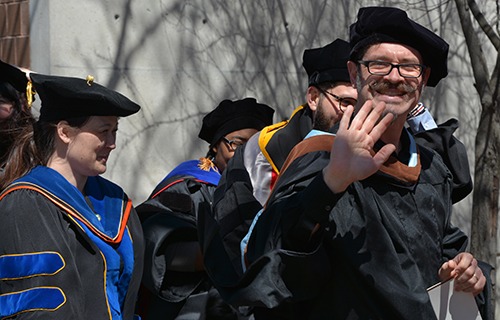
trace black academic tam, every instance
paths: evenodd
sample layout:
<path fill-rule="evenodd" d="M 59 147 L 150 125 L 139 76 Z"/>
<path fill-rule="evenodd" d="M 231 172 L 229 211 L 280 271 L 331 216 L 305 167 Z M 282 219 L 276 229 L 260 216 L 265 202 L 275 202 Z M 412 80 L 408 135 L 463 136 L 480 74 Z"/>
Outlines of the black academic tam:
<path fill-rule="evenodd" d="M 92 76 L 86 79 L 47 75 L 35 73 L 30 73 L 30 77 L 34 88 L 40 97 L 41 101 L 40 119 L 46 121 L 55 121 L 80 117 L 95 116 L 114 116 L 125 117 L 140 111 L 140 106 L 121 94 L 94 82 Z"/>

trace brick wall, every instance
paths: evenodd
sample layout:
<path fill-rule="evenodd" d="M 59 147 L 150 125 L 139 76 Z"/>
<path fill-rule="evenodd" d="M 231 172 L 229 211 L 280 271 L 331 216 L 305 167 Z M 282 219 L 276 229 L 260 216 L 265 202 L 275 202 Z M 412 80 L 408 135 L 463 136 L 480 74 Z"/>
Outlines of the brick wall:
<path fill-rule="evenodd" d="M 30 67 L 30 63 L 29 18 L 29 0 L 0 0 L 0 59 L 6 62 L 28 68 Z"/>

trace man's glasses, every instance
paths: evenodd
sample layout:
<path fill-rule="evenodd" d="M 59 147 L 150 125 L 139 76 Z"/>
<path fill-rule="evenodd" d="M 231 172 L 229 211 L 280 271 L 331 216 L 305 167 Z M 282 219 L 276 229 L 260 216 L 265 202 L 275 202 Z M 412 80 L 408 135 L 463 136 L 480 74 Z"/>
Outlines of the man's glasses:
<path fill-rule="evenodd" d="M 348 105 L 356 106 L 357 100 L 353 98 L 349 97 L 340 97 L 332 93 L 327 91 L 320 88 L 318 88 L 322 93 L 328 95 L 332 97 L 338 102 L 338 106 L 341 111 L 344 112 Z"/>
<path fill-rule="evenodd" d="M 411 64 L 413 63 L 405 64 L 393 64 L 388 62 L 382 61 L 359 60 L 358 63 L 364 65 L 367 69 L 370 74 L 379 76 L 383 76 L 388 75 L 395 67 L 398 71 L 400 76 L 406 78 L 417 78 L 421 76 L 426 66 L 419 64 Z"/>
<path fill-rule="evenodd" d="M 222 139 L 228 146 L 230 151 L 235 151 L 238 147 L 242 146 L 245 142 L 240 139 L 237 139 L 229 140 L 225 137 L 222 137 Z"/>

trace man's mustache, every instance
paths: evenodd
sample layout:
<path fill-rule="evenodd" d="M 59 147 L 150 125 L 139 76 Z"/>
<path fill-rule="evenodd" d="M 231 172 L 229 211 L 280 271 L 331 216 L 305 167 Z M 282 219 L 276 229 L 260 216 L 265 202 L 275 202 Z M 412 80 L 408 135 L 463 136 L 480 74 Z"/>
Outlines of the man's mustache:
<path fill-rule="evenodd" d="M 371 89 L 381 93 L 383 93 L 386 91 L 397 89 L 396 90 L 406 93 L 404 94 L 409 94 L 415 92 L 418 88 L 404 83 L 398 83 L 396 84 L 388 82 L 374 82 L 368 85 Z"/>

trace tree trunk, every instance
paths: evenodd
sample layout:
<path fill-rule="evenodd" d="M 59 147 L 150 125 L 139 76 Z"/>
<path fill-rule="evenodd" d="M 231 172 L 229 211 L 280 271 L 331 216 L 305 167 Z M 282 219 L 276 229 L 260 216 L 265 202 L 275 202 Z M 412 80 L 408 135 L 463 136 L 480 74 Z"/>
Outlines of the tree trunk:
<path fill-rule="evenodd" d="M 474 0 L 455 0 L 468 49 L 476 88 L 481 100 L 481 113 L 475 141 L 475 166 L 472 217 L 471 226 L 471 252 L 477 259 L 488 263 L 495 268 L 490 276 L 493 283 L 491 295 L 492 314 L 490 318 L 494 319 L 496 301 L 495 296 L 497 245 L 497 228 L 499 204 L 499 190 L 500 162 L 498 158 L 500 153 L 500 117 L 499 75 L 500 57 L 498 53 L 500 46 L 500 39 L 483 15 Z M 481 29 L 497 50 L 497 62 L 494 70 L 490 75 L 478 35 L 478 31 L 473 26 L 471 15 L 475 18 Z"/>
<path fill-rule="evenodd" d="M 473 200 L 471 228 L 471 253 L 479 260 L 485 261 L 496 268 L 497 242 L 497 226 L 499 205 L 498 201 L 499 197 L 499 178 L 500 168 L 498 156 L 500 149 L 499 143 L 500 139 L 500 134 L 499 109 L 493 106 L 483 108 L 475 142 L 475 166 Z M 494 313 L 496 298 L 495 286 L 493 286 L 491 301 Z M 496 274 L 495 269 L 490 276 L 495 285 Z"/>

